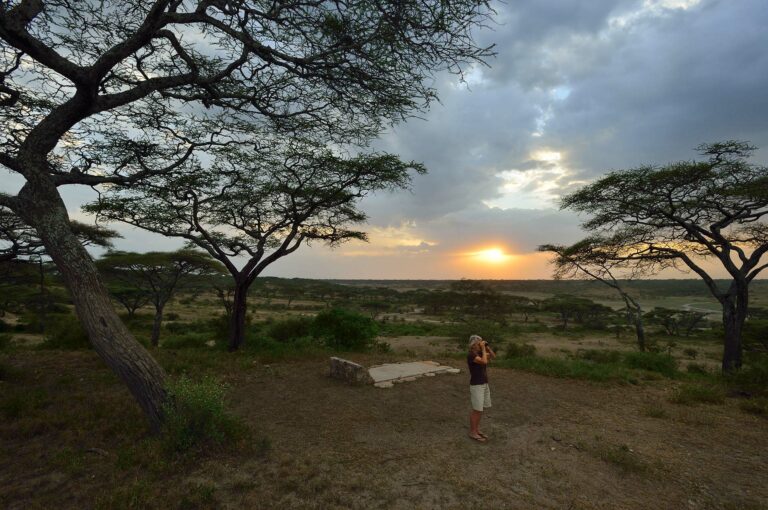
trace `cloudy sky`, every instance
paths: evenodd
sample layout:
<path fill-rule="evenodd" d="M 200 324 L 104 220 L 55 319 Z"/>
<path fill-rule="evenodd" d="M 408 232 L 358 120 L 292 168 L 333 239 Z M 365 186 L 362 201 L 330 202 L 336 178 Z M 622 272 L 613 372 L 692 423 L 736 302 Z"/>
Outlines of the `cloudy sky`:
<path fill-rule="evenodd" d="M 762 164 L 768 161 L 768 4 L 762 0 L 516 0 L 497 5 L 496 25 L 478 34 L 479 41 L 496 44 L 498 55 L 487 68 L 472 68 L 463 85 L 453 76 L 439 76 L 437 86 L 441 100 L 424 118 L 395 127 L 376 143 L 377 147 L 426 164 L 430 173 L 416 178 L 411 192 L 368 197 L 361 205 L 369 215 L 370 243 L 352 243 L 333 250 L 320 246 L 305 247 L 269 268 L 268 275 L 325 278 L 548 278 L 551 273 L 546 257 L 535 252 L 536 245 L 549 242 L 568 243 L 580 239 L 579 217 L 557 210 L 557 197 L 611 170 L 694 158 L 697 144 L 724 139 L 743 139 L 763 148 L 754 159 Z M 175 248 L 179 242 L 120 227 L 125 238 L 117 243 L 120 249 L 138 250 Z M 78 192 L 69 192 L 73 216 L 77 216 Z"/>

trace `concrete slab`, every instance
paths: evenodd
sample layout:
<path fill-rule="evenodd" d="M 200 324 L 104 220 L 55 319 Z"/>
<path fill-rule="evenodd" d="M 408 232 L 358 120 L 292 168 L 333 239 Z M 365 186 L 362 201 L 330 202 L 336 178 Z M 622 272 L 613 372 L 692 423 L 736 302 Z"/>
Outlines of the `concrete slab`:
<path fill-rule="evenodd" d="M 455 374 L 460 373 L 460 370 L 449 366 L 442 365 L 432 361 L 419 361 L 417 362 L 406 362 L 386 364 L 375 366 L 368 369 L 368 372 L 372 379 L 376 387 L 385 388 L 392 387 L 393 383 L 414 381 L 419 377 L 424 376 L 428 376 L 432 377 L 438 374 Z"/>

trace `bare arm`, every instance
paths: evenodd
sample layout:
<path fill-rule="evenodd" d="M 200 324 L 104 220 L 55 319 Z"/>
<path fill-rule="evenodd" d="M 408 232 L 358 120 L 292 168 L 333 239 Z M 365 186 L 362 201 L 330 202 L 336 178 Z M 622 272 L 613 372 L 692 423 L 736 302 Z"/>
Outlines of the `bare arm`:
<path fill-rule="evenodd" d="M 482 355 L 478 355 L 474 358 L 474 362 L 479 364 L 486 365 L 488 364 L 489 360 L 488 355 L 489 357 L 488 349 L 484 341 L 481 347 L 482 351 Z"/>

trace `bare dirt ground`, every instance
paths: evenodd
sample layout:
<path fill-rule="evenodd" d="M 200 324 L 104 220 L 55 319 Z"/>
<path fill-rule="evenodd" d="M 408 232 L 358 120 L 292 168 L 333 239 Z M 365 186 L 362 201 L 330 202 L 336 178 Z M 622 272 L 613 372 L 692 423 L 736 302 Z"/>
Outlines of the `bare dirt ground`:
<path fill-rule="evenodd" d="M 191 354 L 165 354 L 160 358 L 173 371 L 182 368 L 219 374 L 230 386 L 230 407 L 253 428 L 252 445 L 188 461 L 167 461 L 138 447 L 146 434 L 140 414 L 128 394 L 92 353 L 38 352 L 7 353 L 2 361 L 24 377 L 0 383 L 0 397 L 22 394 L 39 403 L 17 416 L 0 422 L 0 507 L 15 509 L 40 508 L 367 508 L 738 509 L 768 508 L 768 421 L 741 412 L 732 398 L 723 405 L 680 406 L 668 402 L 676 382 L 656 381 L 637 386 L 599 385 L 581 381 L 549 378 L 505 369 L 489 369 L 494 406 L 483 419 L 482 427 L 491 439 L 484 445 L 467 438 L 468 391 L 466 373 L 425 378 L 388 389 L 348 386 L 327 377 L 327 359 L 264 364 L 246 356 L 220 353 L 197 366 Z M 396 355 L 348 356 L 366 365 L 398 359 Z M 461 363 L 449 358 L 435 360 L 464 369 Z"/>

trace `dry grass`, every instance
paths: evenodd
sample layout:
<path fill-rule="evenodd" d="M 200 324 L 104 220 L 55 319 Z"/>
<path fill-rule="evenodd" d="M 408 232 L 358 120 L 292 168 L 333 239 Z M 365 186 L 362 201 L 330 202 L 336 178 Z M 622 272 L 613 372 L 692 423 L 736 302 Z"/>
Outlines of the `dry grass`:
<path fill-rule="evenodd" d="M 325 358 L 265 365 L 243 353 L 159 352 L 160 361 L 174 373 L 216 373 L 230 385 L 230 408 L 252 428 L 247 442 L 192 456 L 168 456 L 148 434 L 138 410 L 127 392 L 92 353 L 39 351 L 3 354 L 0 361 L 14 369 L 0 387 L 0 502 L 1 508 L 466 508 L 470 499 L 474 508 L 688 508 L 691 502 L 698 508 L 760 508 L 768 505 L 767 420 L 739 410 L 737 402 L 693 407 L 665 404 L 674 389 L 670 381 L 653 381 L 637 387 L 601 385 L 495 368 L 490 373 L 494 404 L 483 419 L 482 427 L 492 438 L 485 446 L 467 439 L 467 374 L 426 378 L 385 390 L 368 387 L 349 387 L 328 378 Z M 398 355 L 355 355 L 354 360 L 370 365 Z M 442 362 L 461 366 L 455 359 L 437 359 Z"/>

